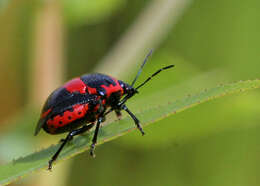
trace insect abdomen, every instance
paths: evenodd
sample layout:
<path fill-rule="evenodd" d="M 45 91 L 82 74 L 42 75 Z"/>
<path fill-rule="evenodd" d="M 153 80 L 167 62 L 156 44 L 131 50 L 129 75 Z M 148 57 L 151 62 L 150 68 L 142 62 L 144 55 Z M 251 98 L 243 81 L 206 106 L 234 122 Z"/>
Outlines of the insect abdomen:
<path fill-rule="evenodd" d="M 77 123 L 80 124 L 80 122 L 78 122 L 84 118 L 84 120 L 86 120 L 88 119 L 83 117 L 87 116 L 87 114 L 89 109 L 89 105 L 88 103 L 86 104 L 77 104 L 72 107 L 72 109 L 68 110 L 67 110 L 61 114 L 55 116 L 51 118 L 46 121 L 46 126 L 47 132 L 51 133 L 52 134 L 61 133 L 62 131 L 66 131 L 69 129 L 73 129 L 78 127 Z"/>

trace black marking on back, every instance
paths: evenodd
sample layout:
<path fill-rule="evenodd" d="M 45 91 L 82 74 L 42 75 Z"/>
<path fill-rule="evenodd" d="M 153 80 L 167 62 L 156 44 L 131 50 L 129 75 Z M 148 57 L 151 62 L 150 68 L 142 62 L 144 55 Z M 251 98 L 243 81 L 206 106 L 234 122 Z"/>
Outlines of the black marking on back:
<path fill-rule="evenodd" d="M 69 92 L 63 87 L 59 88 L 52 92 L 47 99 L 47 101 L 46 101 L 44 106 L 43 107 L 43 111 L 41 112 L 44 112 L 53 107 L 57 105 L 58 105 L 66 100 L 71 99 L 69 98 L 74 97 L 72 96 L 74 95 Z"/>
<path fill-rule="evenodd" d="M 95 95 L 85 94 L 81 94 L 77 92 L 76 92 L 72 94 L 72 96 L 68 99 L 67 99 L 62 102 L 58 103 L 52 107 L 52 111 L 50 117 L 48 118 L 50 118 L 59 114 L 60 116 L 64 112 L 68 110 L 73 111 L 73 106 L 77 104 L 82 104 L 89 103 L 89 107 L 93 106 L 97 104 L 97 96 Z"/>
<path fill-rule="evenodd" d="M 89 74 L 81 76 L 80 79 L 88 86 L 92 88 L 100 88 L 102 84 L 103 85 L 108 86 L 112 84 L 114 87 L 116 84 L 116 82 L 110 77 L 106 75 L 98 73 L 94 73 L 96 74 Z"/>
<path fill-rule="evenodd" d="M 81 94 L 77 92 L 73 93 L 69 93 L 66 89 L 62 87 L 54 91 L 48 98 L 43 108 L 43 109 L 42 113 L 48 111 L 46 110 L 51 109 L 51 111 L 46 117 L 39 120 L 35 130 L 35 135 L 37 135 L 48 119 L 55 117 L 57 115 L 61 115 L 66 111 L 68 110 L 73 111 L 73 106 L 77 104 L 80 104 L 89 103 L 89 108 L 92 109 L 97 103 L 97 96 L 95 95 L 85 94 Z"/>

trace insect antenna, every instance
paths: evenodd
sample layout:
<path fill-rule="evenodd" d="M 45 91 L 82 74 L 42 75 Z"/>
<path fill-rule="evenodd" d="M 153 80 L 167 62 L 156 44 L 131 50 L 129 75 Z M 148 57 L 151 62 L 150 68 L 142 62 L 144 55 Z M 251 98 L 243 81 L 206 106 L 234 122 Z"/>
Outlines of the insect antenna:
<path fill-rule="evenodd" d="M 171 65 L 164 67 L 158 70 L 149 77 L 141 84 L 135 88 L 136 90 L 140 88 L 148 82 L 155 76 L 157 75 L 164 70 L 174 67 L 174 65 Z"/>
<path fill-rule="evenodd" d="M 138 93 L 137 89 L 141 88 L 144 85 L 151 80 L 154 76 L 158 75 L 161 71 L 174 67 L 174 65 L 170 65 L 165 67 L 164 67 L 158 70 L 149 77 L 141 84 L 135 88 L 134 89 L 135 91 L 128 94 L 121 100 L 119 104 L 120 106 L 124 104 L 126 101 L 137 93 Z M 139 77 L 142 70 L 146 62 L 148 57 L 151 55 L 152 51 L 152 49 L 146 57 L 144 61 L 135 78 L 131 85 L 132 85 L 132 88 L 137 79 Z M 108 113 L 110 112 L 112 111 L 108 111 Z"/>
<path fill-rule="evenodd" d="M 133 87 L 133 86 L 137 80 L 141 73 L 143 68 L 147 61 L 149 56 L 152 54 L 153 50 L 150 50 L 150 51 L 146 56 L 137 74 L 131 84 L 131 87 Z M 127 100 L 133 96 L 136 92 L 132 92 L 134 93 L 128 94 L 122 99 L 118 105 L 119 107 L 123 105 Z M 103 114 L 106 115 L 113 111 L 115 109 L 111 108 L 106 112 Z"/>
<path fill-rule="evenodd" d="M 140 75 L 144 66 L 146 63 L 148 59 L 148 57 L 152 54 L 153 50 L 150 50 L 150 51 L 145 58 L 137 74 L 135 78 L 131 84 L 132 88 L 133 87 L 136 81 Z"/>

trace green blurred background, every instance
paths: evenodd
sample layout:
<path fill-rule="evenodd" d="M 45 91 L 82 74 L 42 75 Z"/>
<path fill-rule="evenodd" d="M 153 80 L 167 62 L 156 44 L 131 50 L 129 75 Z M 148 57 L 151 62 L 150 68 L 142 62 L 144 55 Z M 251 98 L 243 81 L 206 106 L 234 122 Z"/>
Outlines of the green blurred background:
<path fill-rule="evenodd" d="M 41 149 L 57 142 L 62 136 L 51 136 L 42 132 L 35 138 L 33 133 L 42 104 L 50 92 L 67 80 L 79 75 L 96 71 L 106 73 L 127 81 L 131 81 L 144 57 L 152 47 L 155 51 L 144 70 L 140 81 L 146 77 L 161 66 L 174 63 L 177 67 L 169 73 L 165 73 L 142 89 L 142 93 L 136 97 L 134 102 L 128 102 L 133 111 L 145 106 L 146 100 L 151 94 L 157 94 L 159 99 L 161 89 L 167 89 L 167 85 L 176 84 L 175 91 L 162 96 L 169 96 L 172 100 L 223 83 L 259 78 L 260 60 L 259 50 L 260 46 L 260 1 L 254 0 L 243 1 L 231 0 L 142 0 L 101 0 L 97 1 L 83 0 L 0 0 L 0 124 L 0 163 L 3 164 L 13 159 Z M 259 140 L 260 124 L 259 106 L 260 100 L 259 91 L 252 91 L 219 99 L 198 106 L 170 117 L 145 128 L 147 135 L 143 137 L 136 131 L 111 142 L 98 146 L 95 159 L 90 158 L 88 153 L 83 153 L 71 159 L 56 165 L 51 173 L 43 170 L 32 174 L 11 185 L 121 185 L 143 185 L 152 186 L 162 185 L 231 186 L 260 185 L 260 144 Z"/>

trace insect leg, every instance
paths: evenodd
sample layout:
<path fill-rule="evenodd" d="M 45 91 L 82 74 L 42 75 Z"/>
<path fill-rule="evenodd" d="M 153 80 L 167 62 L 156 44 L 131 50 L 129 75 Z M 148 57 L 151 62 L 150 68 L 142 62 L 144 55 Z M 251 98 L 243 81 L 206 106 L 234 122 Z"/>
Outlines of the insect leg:
<path fill-rule="evenodd" d="M 94 133 L 94 137 L 93 137 L 90 151 L 90 155 L 93 157 L 95 157 L 94 151 L 96 143 L 97 143 L 97 138 L 101 122 L 105 121 L 104 120 L 104 119 L 102 116 L 98 118 L 95 131 Z"/>
<path fill-rule="evenodd" d="M 137 127 L 142 134 L 143 136 L 145 134 L 140 124 L 140 122 L 136 117 L 126 106 L 127 105 L 122 105 L 121 108 L 127 112 L 131 117 L 134 121 Z"/>
<path fill-rule="evenodd" d="M 121 119 L 122 115 L 121 111 L 119 110 L 115 110 L 116 115 L 119 121 Z"/>
<path fill-rule="evenodd" d="M 80 134 L 88 130 L 95 125 L 93 124 L 89 124 L 91 125 L 86 125 L 78 129 L 71 131 L 63 141 L 62 139 L 62 143 L 61 145 L 57 151 L 53 156 L 49 162 L 48 170 L 51 170 L 52 168 L 52 163 L 56 160 L 60 153 L 63 148 L 68 141 L 72 140 L 73 136 Z"/>
<path fill-rule="evenodd" d="M 90 123 L 92 124 L 87 125 L 85 130 L 83 131 L 82 132 L 82 133 L 86 131 L 91 129 L 94 125 L 94 123 Z M 66 140 L 64 139 L 62 139 L 58 142 L 61 143 L 62 143 Z M 68 142 L 70 142 L 73 138 L 74 137 L 71 137 Z"/>

